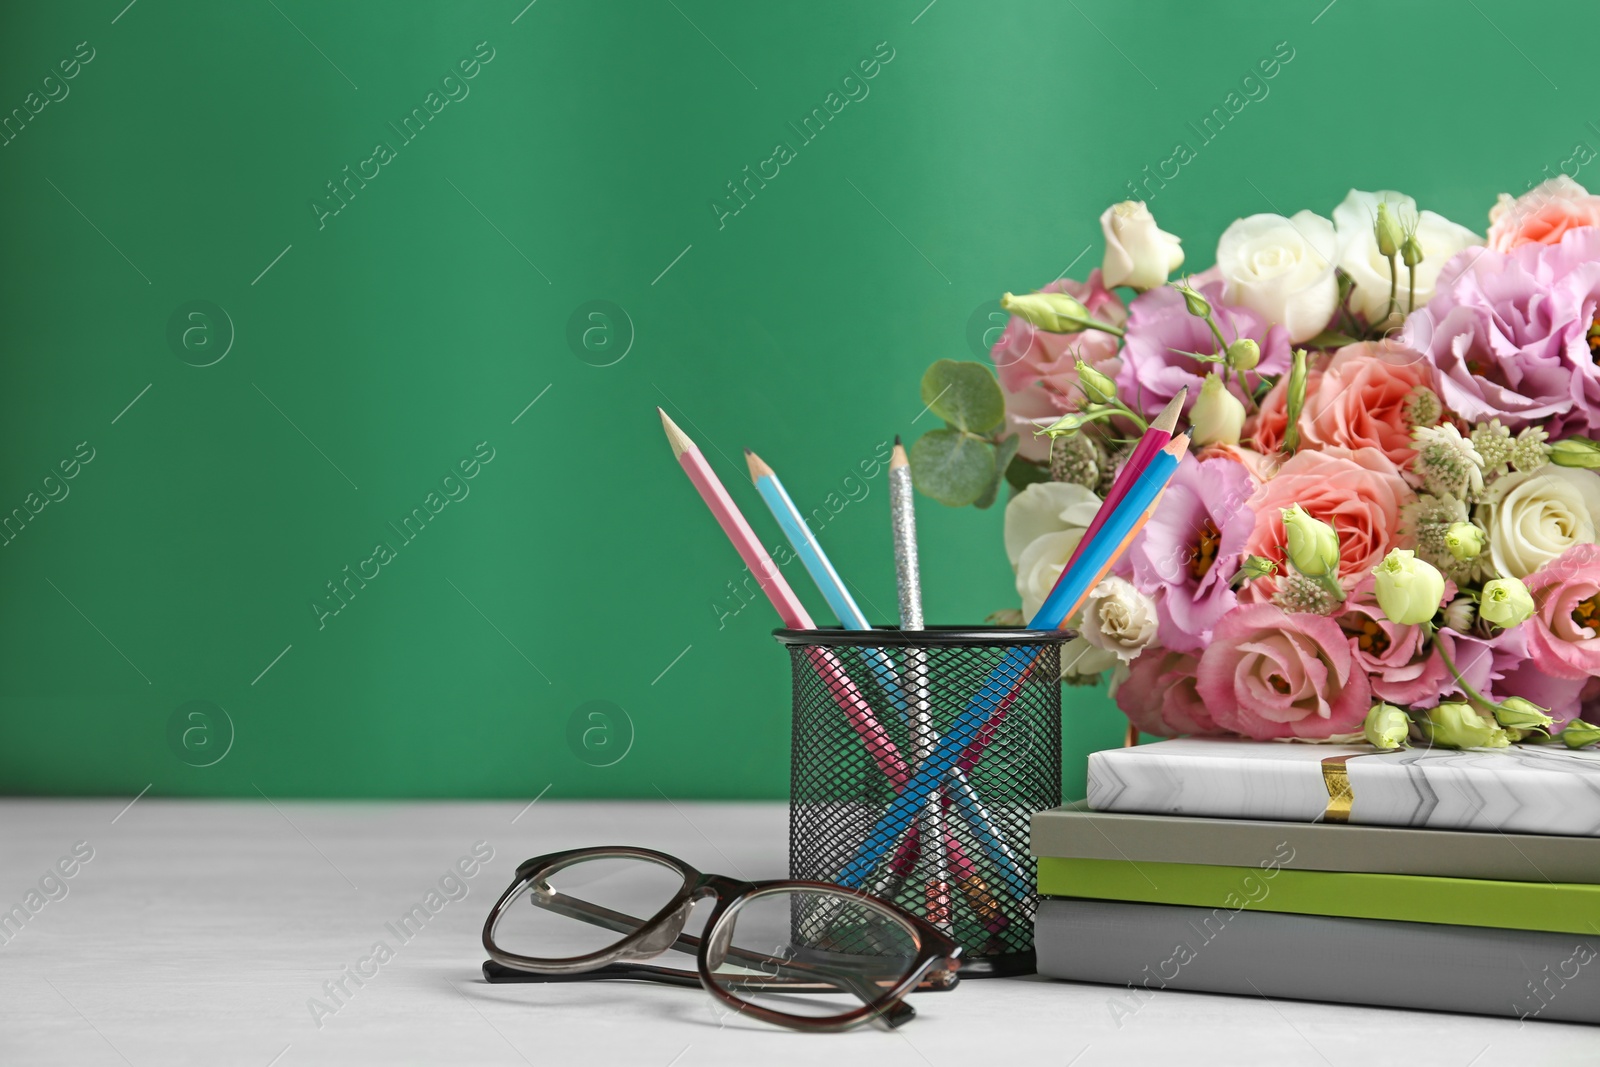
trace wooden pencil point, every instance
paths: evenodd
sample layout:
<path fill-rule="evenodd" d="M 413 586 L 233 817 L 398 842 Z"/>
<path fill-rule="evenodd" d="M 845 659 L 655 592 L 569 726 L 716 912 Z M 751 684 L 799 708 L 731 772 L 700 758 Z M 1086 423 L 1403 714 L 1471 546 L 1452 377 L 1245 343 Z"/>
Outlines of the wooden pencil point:
<path fill-rule="evenodd" d="M 751 450 L 746 447 L 745 452 L 750 473 L 753 482 L 765 476 L 772 476 L 773 469 Z"/>
<path fill-rule="evenodd" d="M 1188 387 L 1184 386 L 1180 391 L 1166 406 L 1150 424 L 1151 429 L 1164 431 L 1170 433 L 1175 429 L 1177 421 L 1181 413 L 1187 397 Z"/>
<path fill-rule="evenodd" d="M 896 434 L 894 438 L 894 444 L 899 447 L 902 443 L 901 435 Z"/>
<path fill-rule="evenodd" d="M 666 413 L 659 405 L 657 409 L 663 424 L 665 432 L 675 456 L 680 456 L 695 447 L 693 442 Z"/>
<path fill-rule="evenodd" d="M 1191 438 L 1186 434 L 1180 434 L 1172 439 L 1161 451 L 1170 454 L 1180 461 L 1187 454 Z"/>
<path fill-rule="evenodd" d="M 908 460 L 907 453 L 897 436 L 889 464 L 890 470 L 894 470 L 904 467 L 908 465 Z"/>

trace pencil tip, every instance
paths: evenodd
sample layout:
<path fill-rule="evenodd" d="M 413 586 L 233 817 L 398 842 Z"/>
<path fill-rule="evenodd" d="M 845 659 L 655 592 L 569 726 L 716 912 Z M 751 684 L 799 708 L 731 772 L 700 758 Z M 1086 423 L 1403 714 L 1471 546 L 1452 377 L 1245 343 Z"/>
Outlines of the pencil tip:
<path fill-rule="evenodd" d="M 658 406 L 657 410 L 662 422 L 667 436 L 675 456 L 680 456 L 695 446 L 692 441 L 666 413 L 663 409 Z"/>
<path fill-rule="evenodd" d="M 746 447 L 745 452 L 750 473 L 753 482 L 757 481 L 763 476 L 771 476 L 773 472 L 770 466 L 751 450 Z"/>
<path fill-rule="evenodd" d="M 1184 385 L 1179 392 L 1163 409 L 1151 423 L 1151 428 L 1171 433 L 1175 428 L 1178 419 L 1186 402 L 1188 387 Z"/>
<path fill-rule="evenodd" d="M 902 445 L 902 440 L 900 435 L 896 434 L 894 438 L 894 444 L 898 446 Z"/>
<path fill-rule="evenodd" d="M 889 467 L 893 470 L 908 466 L 908 459 L 907 454 L 899 438 L 897 437 L 892 451 Z"/>

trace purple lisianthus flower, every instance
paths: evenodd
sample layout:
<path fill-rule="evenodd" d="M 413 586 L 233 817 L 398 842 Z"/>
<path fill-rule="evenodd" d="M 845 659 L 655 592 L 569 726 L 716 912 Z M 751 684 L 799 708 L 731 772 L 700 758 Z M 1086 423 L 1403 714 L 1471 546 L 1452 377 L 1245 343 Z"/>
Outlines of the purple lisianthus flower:
<path fill-rule="evenodd" d="M 1557 245 L 1527 244 L 1507 254 L 1473 247 L 1457 254 L 1442 270 L 1434 299 L 1409 317 L 1399 341 L 1424 355 L 1433 367 L 1434 387 L 1447 407 L 1470 422 L 1496 418 L 1514 431 L 1538 423 L 1556 437 L 1600 429 L 1600 374 L 1587 337 L 1600 301 L 1600 229 L 1587 227 L 1569 231 Z"/>
<path fill-rule="evenodd" d="M 1131 302 L 1124 341 L 1122 366 L 1116 378 L 1119 396 L 1131 406 L 1153 415 L 1185 386 L 1189 387 L 1186 409 L 1196 401 L 1206 373 L 1218 365 L 1201 361 L 1186 353 L 1216 354 L 1220 347 L 1203 319 L 1189 314 L 1183 295 L 1168 285 L 1141 294 Z M 1256 340 L 1261 352 L 1260 363 L 1250 374 L 1272 376 L 1286 372 L 1291 361 L 1287 331 L 1246 308 L 1224 305 L 1223 283 L 1215 268 L 1190 279 L 1190 283 L 1212 306 L 1214 318 L 1227 343 L 1244 336 Z M 1229 388 L 1242 397 L 1242 388 L 1235 377 Z"/>
<path fill-rule="evenodd" d="M 1217 621 L 1239 602 L 1229 583 L 1238 570 L 1254 525 L 1254 513 L 1247 505 L 1256 485 L 1244 466 L 1228 458 L 1198 460 L 1190 455 L 1183 460 L 1163 494 L 1161 504 L 1132 543 L 1127 554 L 1135 587 L 1157 601 L 1160 645 L 1175 651 L 1203 650 Z"/>

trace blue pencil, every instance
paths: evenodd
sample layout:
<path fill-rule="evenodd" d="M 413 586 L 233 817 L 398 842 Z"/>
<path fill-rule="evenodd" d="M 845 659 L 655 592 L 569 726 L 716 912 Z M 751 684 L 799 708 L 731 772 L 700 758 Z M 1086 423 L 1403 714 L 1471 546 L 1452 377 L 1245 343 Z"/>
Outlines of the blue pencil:
<path fill-rule="evenodd" d="M 751 451 L 746 449 L 747 462 L 755 486 L 799 558 L 843 628 L 856 630 L 871 630 L 870 624 L 856 603 L 772 468 Z M 865 650 L 874 670 L 897 708 L 904 711 L 905 702 L 892 662 L 881 648 L 870 648 Z"/>
<path fill-rule="evenodd" d="M 897 837 L 908 827 L 929 796 L 960 759 L 962 752 L 975 740 L 992 713 L 1013 694 L 1033 666 L 1038 650 L 1014 647 L 993 670 L 935 750 L 892 803 L 839 877 L 838 884 L 858 888 L 876 867 Z M 1172 476 L 1189 442 L 1186 436 L 1176 438 L 1157 454 L 1074 567 L 1084 569 L 1072 578 L 1074 585 L 1089 583 L 1069 600 L 1062 589 L 1068 584 L 1065 575 L 1028 625 L 1033 629 L 1058 629 L 1078 602 L 1123 551 L 1130 536 Z"/>

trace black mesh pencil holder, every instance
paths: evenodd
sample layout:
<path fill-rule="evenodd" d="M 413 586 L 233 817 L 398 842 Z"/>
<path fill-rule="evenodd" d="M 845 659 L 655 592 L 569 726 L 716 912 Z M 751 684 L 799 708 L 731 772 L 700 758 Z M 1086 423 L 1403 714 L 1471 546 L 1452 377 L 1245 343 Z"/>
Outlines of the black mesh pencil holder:
<path fill-rule="evenodd" d="M 1036 905 L 1035 864 L 1029 853 L 1029 817 L 1061 803 L 1061 728 L 1060 645 L 1074 635 L 1068 631 L 938 627 L 920 631 L 827 629 L 774 631 L 791 655 L 793 678 L 790 877 L 854 886 L 895 903 L 947 930 L 964 948 L 963 977 L 1033 973 L 1033 918 Z M 895 819 L 895 802 L 929 758 L 960 751 L 950 773 L 924 772 L 936 784 L 925 803 L 898 806 L 910 819 Z M 825 950 L 871 952 L 833 931 Z M 807 944 L 806 930 L 795 929 L 797 943 Z"/>

